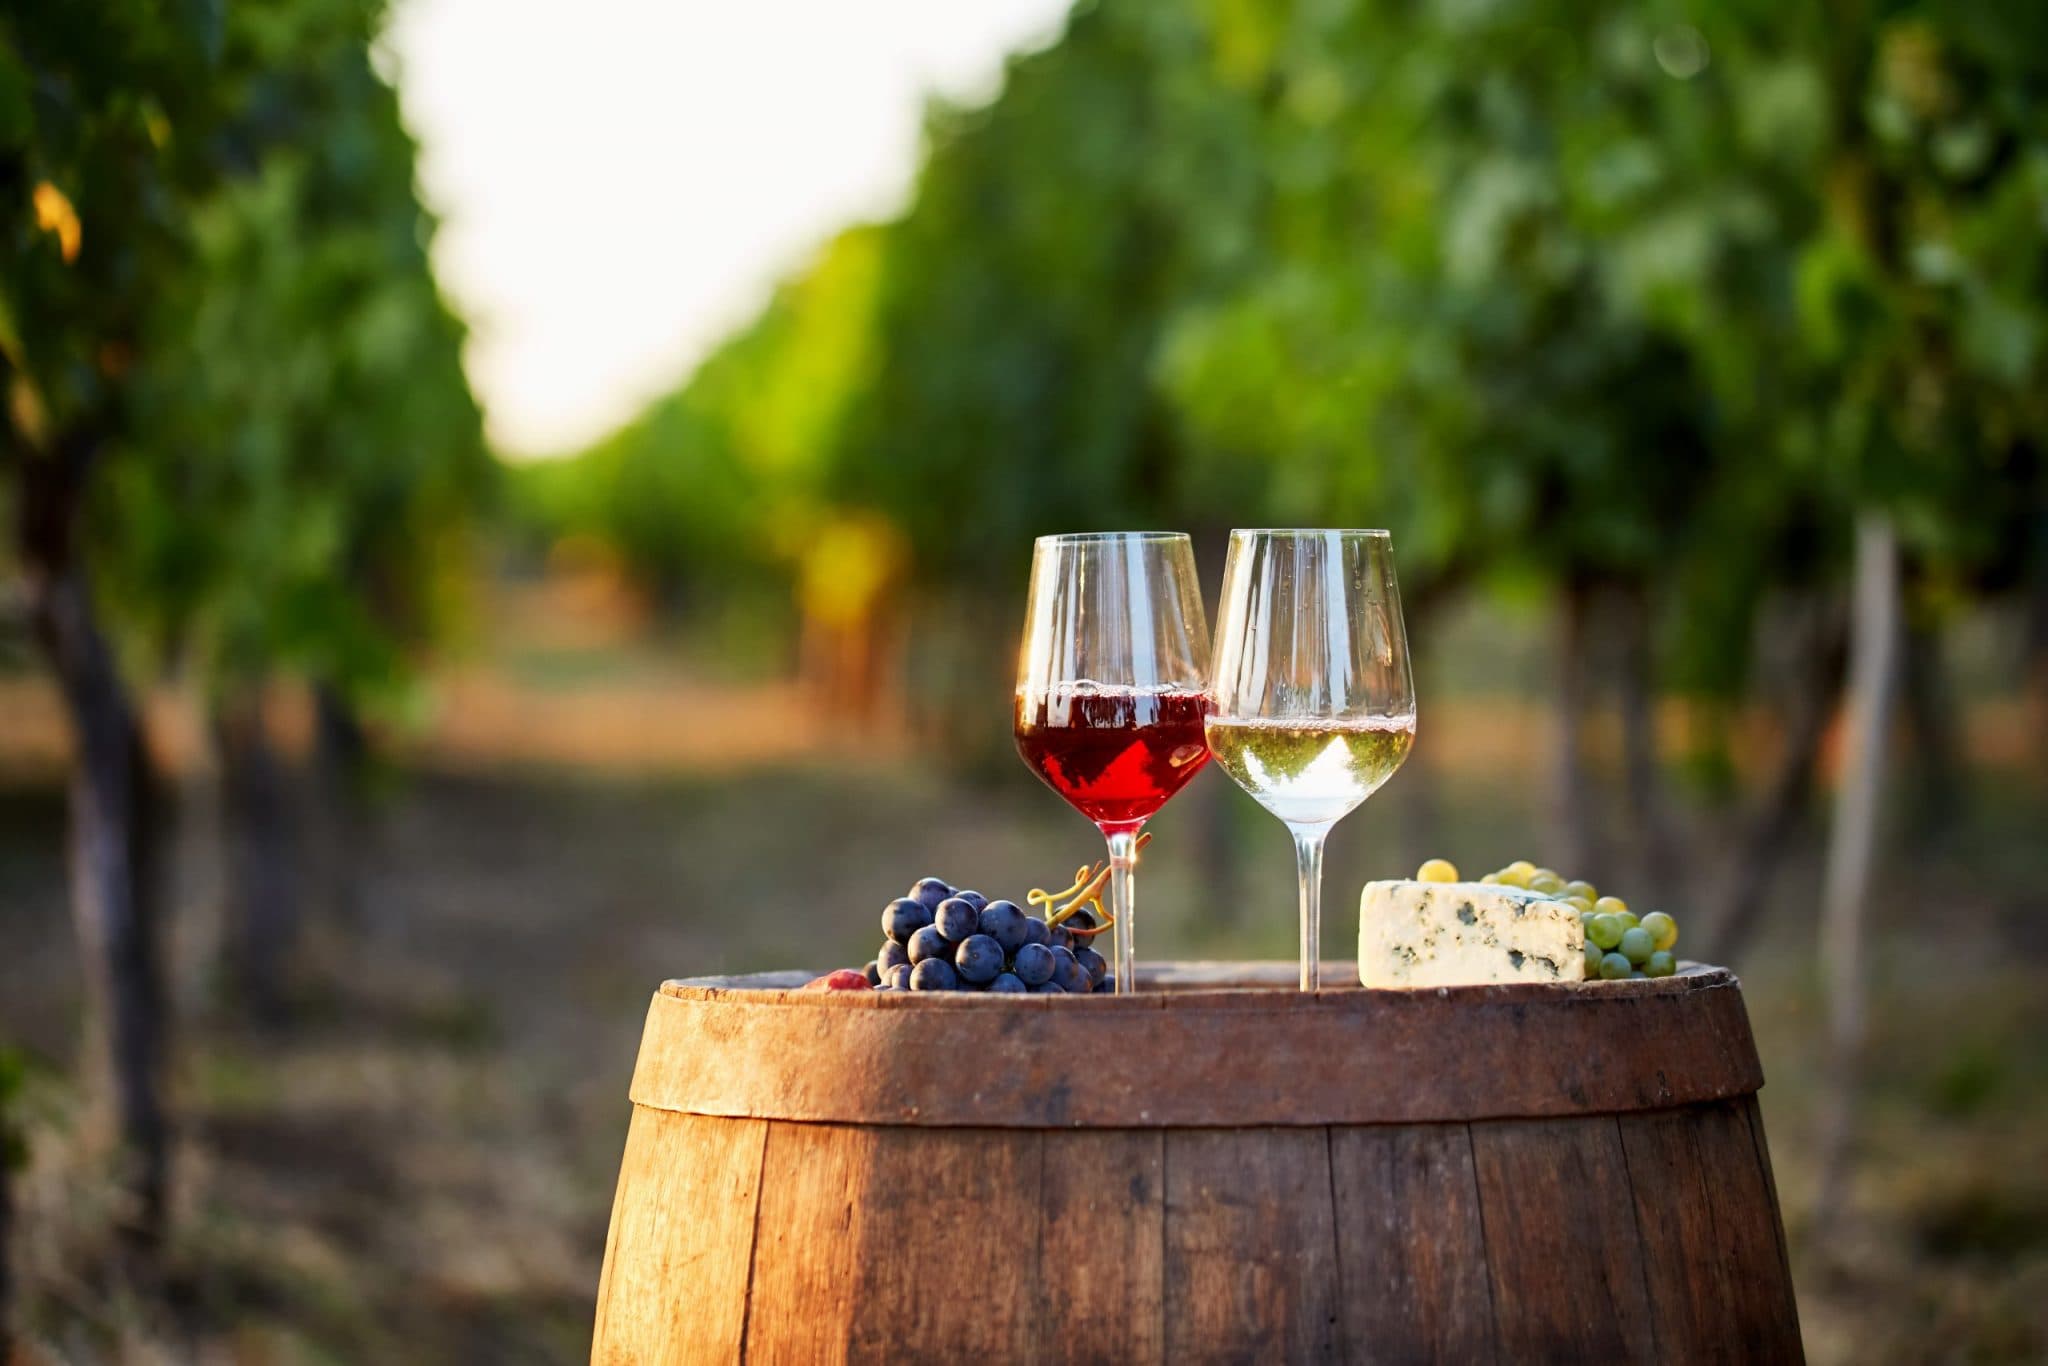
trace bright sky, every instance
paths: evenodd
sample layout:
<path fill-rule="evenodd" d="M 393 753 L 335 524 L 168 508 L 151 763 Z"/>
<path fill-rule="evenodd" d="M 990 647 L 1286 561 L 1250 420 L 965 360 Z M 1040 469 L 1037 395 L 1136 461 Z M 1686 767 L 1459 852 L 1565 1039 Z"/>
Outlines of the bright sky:
<path fill-rule="evenodd" d="M 603 434 L 678 381 L 697 358 L 763 301 L 770 286 L 840 226 L 900 208 L 915 169 L 924 96 L 985 97 L 994 90 L 1005 54 L 1055 37 L 1069 0 L 472 0 L 399 0 L 388 40 L 409 125 L 421 142 L 424 197 L 443 219 L 434 254 L 440 281 L 474 329 L 466 364 L 499 448 L 516 455 L 571 450 Z"/>

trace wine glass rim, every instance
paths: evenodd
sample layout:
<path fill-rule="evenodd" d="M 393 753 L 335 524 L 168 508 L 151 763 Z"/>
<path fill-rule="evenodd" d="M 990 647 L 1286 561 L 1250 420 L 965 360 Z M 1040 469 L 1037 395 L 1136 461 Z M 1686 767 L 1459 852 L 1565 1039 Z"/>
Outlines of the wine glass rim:
<path fill-rule="evenodd" d="M 1083 544 L 1093 542 L 1120 541 L 1160 541 L 1189 540 L 1189 533 L 1176 531 L 1142 530 L 1138 531 L 1114 531 L 1063 533 L 1042 535 L 1035 538 L 1035 544 Z"/>
<path fill-rule="evenodd" d="M 1379 528 L 1259 527 L 1255 528 L 1233 528 L 1230 534 L 1233 538 L 1258 535 L 1276 537 L 1348 536 L 1384 538 L 1391 539 L 1390 530 Z"/>

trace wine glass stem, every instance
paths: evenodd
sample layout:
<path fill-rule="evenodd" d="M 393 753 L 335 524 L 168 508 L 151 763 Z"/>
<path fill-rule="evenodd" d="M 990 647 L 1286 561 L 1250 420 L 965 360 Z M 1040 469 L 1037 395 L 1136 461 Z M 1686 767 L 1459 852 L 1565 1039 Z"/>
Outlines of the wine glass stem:
<path fill-rule="evenodd" d="M 1134 885 L 1137 833 L 1135 829 L 1106 832 L 1110 865 L 1108 911 L 1114 922 L 1115 981 L 1117 995 L 1127 995 L 1135 989 L 1134 913 L 1135 904 Z"/>
<path fill-rule="evenodd" d="M 1291 828 L 1297 856 L 1300 914 L 1300 991 L 1316 991 L 1320 985 L 1320 945 L 1322 858 L 1327 827 Z"/>

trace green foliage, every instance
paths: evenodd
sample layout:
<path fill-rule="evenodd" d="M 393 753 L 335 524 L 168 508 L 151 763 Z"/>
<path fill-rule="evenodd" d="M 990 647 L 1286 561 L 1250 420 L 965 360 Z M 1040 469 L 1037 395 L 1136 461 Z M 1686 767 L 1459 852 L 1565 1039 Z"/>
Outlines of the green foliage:
<path fill-rule="evenodd" d="M 177 189 L 195 174 L 192 130 L 211 113 L 206 74 L 219 29 L 204 8 L 126 0 L 106 5 L 37 5 L 0 17 L 0 373 L 6 381 L 5 454 L 10 463 L 53 460 L 63 440 L 98 447 L 121 421 L 123 387 L 141 325 L 142 283 L 174 267 L 178 257 Z"/>
<path fill-rule="evenodd" d="M 383 13 L 379 0 L 241 0 L 233 5 L 40 6 L 0 28 L 0 179 L 7 187 L 6 272 L 0 279 L 0 351 L 9 379 L 9 452 L 88 482 L 87 547 L 130 666 L 146 670 L 175 655 L 226 687 L 284 669 L 322 680 L 362 703 L 391 700 L 405 677 L 405 651 L 436 627 L 466 513 L 486 494 L 489 465 L 459 359 L 462 329 L 436 294 L 425 251 L 433 228 L 413 195 L 414 148 L 369 52 Z"/>
<path fill-rule="evenodd" d="M 1123 0 L 1079 7 L 1056 45 L 1012 61 L 1001 95 L 985 108 L 936 108 L 910 208 L 877 231 L 874 292 L 849 301 L 805 275 L 671 398 L 578 462 L 534 477 L 577 521 L 659 575 L 770 541 L 758 529 L 818 503 L 883 512 L 905 530 L 926 578 L 1012 589 L 1022 540 L 1042 530 L 1144 524 L 1360 523 L 1392 527 L 1410 580 L 1623 583 L 1651 591 L 1673 682 L 1722 697 L 1744 685 L 1757 613 L 1770 594 L 1839 581 L 1855 507 L 1884 504 L 1903 530 L 1920 596 L 1941 602 L 2015 583 L 2043 488 L 2048 158 L 2048 21 L 2038 7 L 1967 3 L 1818 9 L 1745 0 L 1714 7 Z M 788 297 L 815 291 L 842 311 L 833 346 L 862 360 L 814 389 L 801 466 L 748 461 L 738 431 L 788 402 L 763 376 L 805 373 L 811 333 L 784 321 Z"/>
<path fill-rule="evenodd" d="M 461 327 L 437 295 L 425 252 L 433 226 L 414 199 L 414 146 L 401 124 L 395 95 L 370 66 L 370 47 L 382 6 L 362 0 L 245 0 L 231 9 L 216 93 L 226 112 L 216 138 L 227 174 L 190 204 L 189 266 L 158 295 L 137 386 L 145 422 L 137 454 L 106 487 L 110 602 L 156 647 L 177 649 L 225 686 L 284 669 L 337 686 L 360 703 L 391 702 L 405 677 L 404 648 L 431 635 L 466 511 L 486 493 L 488 470 L 477 411 L 460 370 Z"/>
<path fill-rule="evenodd" d="M 1925 561 L 2012 553 L 2019 529 L 1982 516 L 2000 480 L 2039 480 L 2030 447 L 2042 431 L 2038 367 L 2012 301 L 1989 328 L 1887 261 L 1879 244 L 1915 230 L 1945 235 L 1973 203 L 2043 202 L 2026 160 L 2048 150 L 2041 128 L 1995 128 L 1988 110 L 2026 108 L 2030 77 L 1981 70 L 1969 41 L 1914 18 L 1877 19 L 1849 29 L 1798 7 L 1725 6 L 1688 27 L 1673 12 L 1611 5 L 1560 24 L 1548 7 L 1353 7 L 1293 11 L 1264 51 L 1268 135 L 1316 173 L 1277 181 L 1256 239 L 1267 258 L 1238 296 L 1191 317 L 1170 353 L 1169 375 L 1207 459 L 1290 469 L 1311 491 L 1287 515 L 1345 519 L 1377 506 L 1421 564 L 1652 583 L 1667 598 L 1679 681 L 1720 691 L 1741 683 L 1756 606 L 1778 587 L 1826 580 L 1841 562 L 1848 506 L 1870 499 L 1897 503 Z M 1897 180 L 1867 163 L 1902 44 L 1954 100 L 1947 119 L 2021 155 L 2002 183 L 1980 156 L 1968 184 Z M 1992 255 L 2030 288 L 2043 264 L 2039 233 L 2012 220 Z M 1944 359 L 1994 330 L 2007 340 L 2000 363 L 1965 377 Z M 2034 52 L 2016 31 L 1993 45 Z"/>
<path fill-rule="evenodd" d="M 1201 59 L 1196 24 L 1163 5 L 1130 5 L 1078 10 L 1059 45 L 1012 62 L 1003 96 L 985 110 L 935 108 L 929 122 L 927 155 L 910 210 L 888 229 L 875 330 L 881 360 L 835 451 L 835 495 L 892 514 L 913 536 L 920 570 L 935 578 L 1015 587 L 1016 555 L 984 553 L 1046 530 L 1154 524 L 1182 509 L 1182 454 L 1153 371 L 1167 322 L 1233 254 L 1228 235 L 1257 181 L 1231 108 L 1180 64 Z"/>

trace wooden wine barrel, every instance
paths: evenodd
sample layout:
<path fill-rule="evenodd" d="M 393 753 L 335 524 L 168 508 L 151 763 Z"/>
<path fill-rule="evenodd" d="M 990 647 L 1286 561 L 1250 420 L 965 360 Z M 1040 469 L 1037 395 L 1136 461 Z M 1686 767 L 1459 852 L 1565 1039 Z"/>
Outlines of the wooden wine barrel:
<path fill-rule="evenodd" d="M 1776 1362 L 1802 1359 L 1785 1245 L 1755 1093 L 1763 1080 L 1736 978 L 1721 968 L 1690 967 L 1669 980 L 1395 991 L 1292 991 L 1293 964 L 1141 968 L 1142 995 L 1088 998 L 796 992 L 806 973 L 670 982 L 653 999 L 631 1092 L 634 1105 L 599 1289 L 593 1363 L 757 1362 Z"/>

